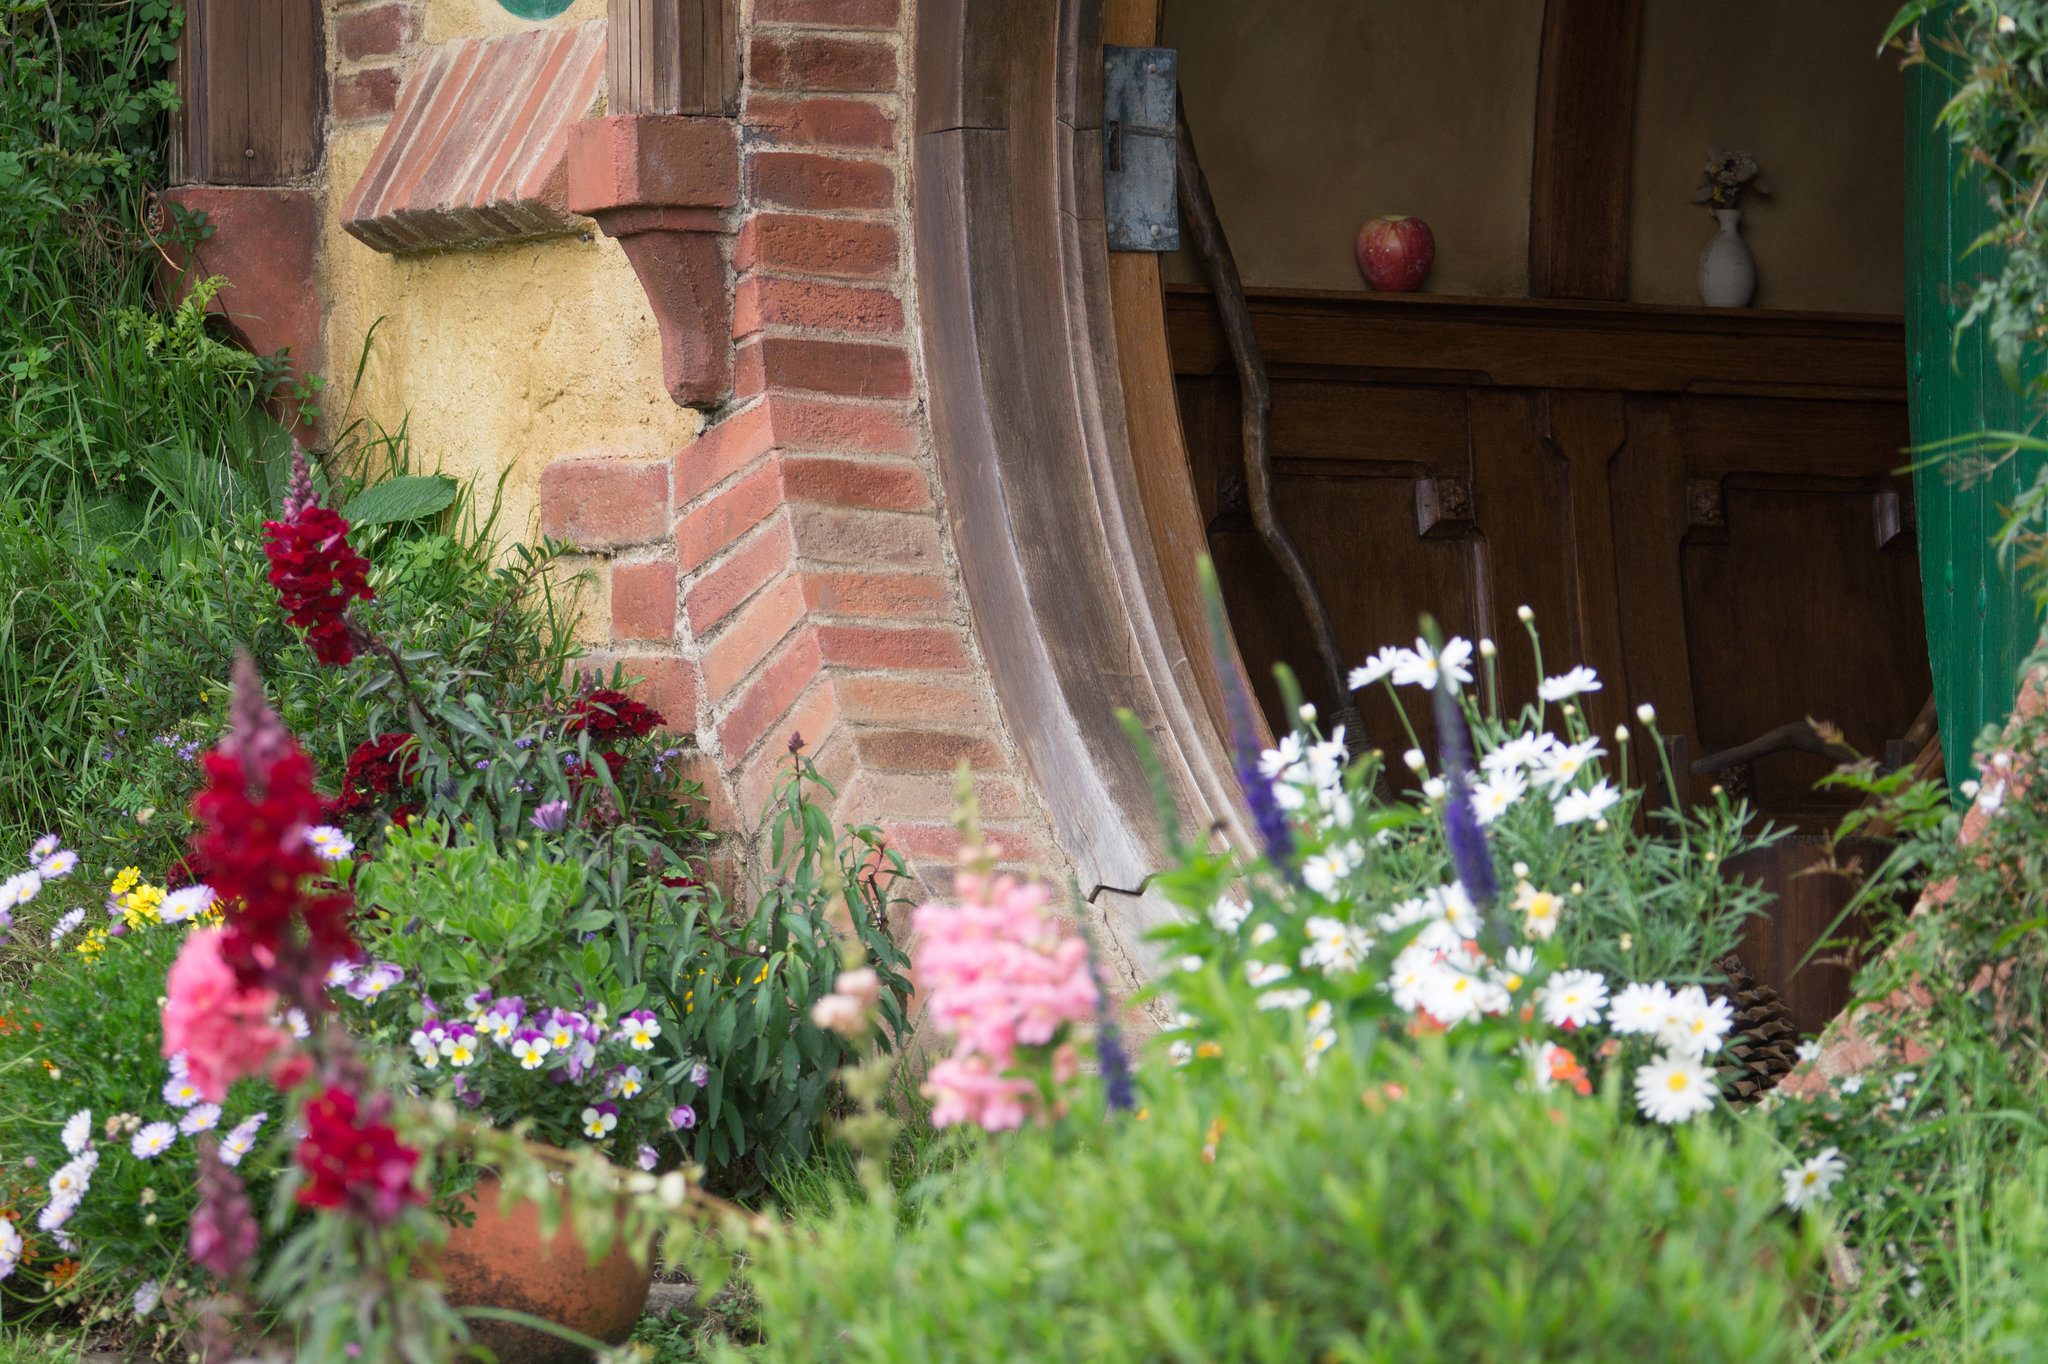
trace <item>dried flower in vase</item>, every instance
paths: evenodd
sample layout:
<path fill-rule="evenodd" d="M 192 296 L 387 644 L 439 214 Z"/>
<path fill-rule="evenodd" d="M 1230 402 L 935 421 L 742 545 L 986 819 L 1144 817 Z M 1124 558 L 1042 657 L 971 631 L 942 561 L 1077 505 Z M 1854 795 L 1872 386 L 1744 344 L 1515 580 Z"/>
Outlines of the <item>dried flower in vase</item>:
<path fill-rule="evenodd" d="M 1703 183 L 1691 197 L 1690 202 L 1707 205 L 1712 210 L 1735 209 L 1745 191 L 1770 197 L 1770 186 L 1760 178 L 1759 167 L 1753 156 L 1743 151 L 1724 152 L 1711 151 L 1703 170 Z"/>

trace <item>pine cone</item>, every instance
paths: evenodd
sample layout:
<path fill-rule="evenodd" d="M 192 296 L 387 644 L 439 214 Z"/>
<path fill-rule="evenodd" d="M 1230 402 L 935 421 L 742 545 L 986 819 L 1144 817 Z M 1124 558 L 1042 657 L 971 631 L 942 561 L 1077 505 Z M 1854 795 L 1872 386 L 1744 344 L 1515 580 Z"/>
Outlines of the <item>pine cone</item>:
<path fill-rule="evenodd" d="M 1715 963 L 1727 976 L 1727 986 L 1708 988 L 1711 996 L 1730 999 L 1735 1021 L 1723 1050 L 1728 1059 L 1720 1068 L 1725 1097 L 1733 1104 L 1753 1103 L 1776 1086 L 1798 1063 L 1797 1048 L 1801 1039 L 1788 1007 L 1775 990 L 1758 982 L 1738 957 L 1732 952 Z"/>

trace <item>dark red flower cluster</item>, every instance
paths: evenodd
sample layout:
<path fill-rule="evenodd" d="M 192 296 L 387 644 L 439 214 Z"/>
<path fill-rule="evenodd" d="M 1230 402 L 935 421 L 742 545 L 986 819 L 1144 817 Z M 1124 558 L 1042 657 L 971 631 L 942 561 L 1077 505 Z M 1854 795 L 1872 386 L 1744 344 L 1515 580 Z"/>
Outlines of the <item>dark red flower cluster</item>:
<path fill-rule="evenodd" d="M 620 736 L 638 739 L 664 723 L 664 717 L 658 712 L 614 689 L 598 689 L 578 698 L 566 730 L 570 734 L 588 732 L 595 743 L 611 742 Z"/>
<path fill-rule="evenodd" d="M 306 1105 L 301 1118 L 307 1133 L 296 1149 L 295 1160 L 310 1178 L 296 1193 L 299 1204 L 329 1210 L 346 1208 L 374 1224 L 383 1225 L 395 1219 L 407 1204 L 422 1204 L 427 1200 L 411 1183 L 419 1152 L 400 1143 L 393 1128 L 378 1121 L 384 1101 L 373 1098 L 368 1112 L 359 1113 L 355 1095 L 332 1085 Z"/>
<path fill-rule="evenodd" d="M 307 891 L 306 880 L 327 875 L 328 868 L 306 840 L 306 829 L 320 822 L 323 802 L 313 785 L 314 766 L 266 703 L 253 665 L 244 654 L 235 664 L 235 692 L 228 736 L 202 759 L 207 785 L 194 797 L 193 813 L 201 828 L 192 845 L 226 914 L 221 954 L 243 986 L 264 986 L 301 1005 L 320 999 L 318 982 L 330 963 L 355 951 L 348 927 L 350 900 L 346 893 Z"/>
<path fill-rule="evenodd" d="M 373 806 L 380 797 L 405 790 L 415 784 L 419 752 L 411 734 L 403 732 L 386 732 L 358 746 L 350 755 L 340 795 L 333 804 L 333 812 L 338 815 L 352 814 Z"/>
<path fill-rule="evenodd" d="M 331 509 L 310 505 L 298 507 L 286 520 L 265 522 L 265 551 L 271 565 L 268 580 L 277 589 L 291 624 L 305 631 L 310 646 L 321 663 L 346 665 L 354 657 L 345 617 L 353 599 L 370 600 L 374 596 L 367 582 L 368 563 L 347 544 L 348 522 Z"/>

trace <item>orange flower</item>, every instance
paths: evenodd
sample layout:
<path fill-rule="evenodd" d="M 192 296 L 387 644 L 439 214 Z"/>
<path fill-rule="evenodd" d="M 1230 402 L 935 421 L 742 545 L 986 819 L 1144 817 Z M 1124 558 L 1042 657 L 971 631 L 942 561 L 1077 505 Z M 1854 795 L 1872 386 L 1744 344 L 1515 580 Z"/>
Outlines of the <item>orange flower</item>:
<path fill-rule="evenodd" d="M 61 1287 L 69 1284 L 75 1279 L 81 1267 L 79 1260 L 68 1258 L 60 1261 L 47 1272 L 47 1276 L 54 1285 Z"/>

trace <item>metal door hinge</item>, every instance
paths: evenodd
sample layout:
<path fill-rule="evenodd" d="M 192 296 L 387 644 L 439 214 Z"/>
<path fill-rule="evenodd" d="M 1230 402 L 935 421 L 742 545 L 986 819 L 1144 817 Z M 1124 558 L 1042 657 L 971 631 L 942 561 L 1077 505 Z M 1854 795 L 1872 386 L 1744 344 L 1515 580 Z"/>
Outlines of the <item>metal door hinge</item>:
<path fill-rule="evenodd" d="M 1103 175 L 1109 250 L 1165 252 L 1179 247 L 1176 189 L 1176 150 L 1177 53 L 1174 49 L 1104 46 Z"/>

